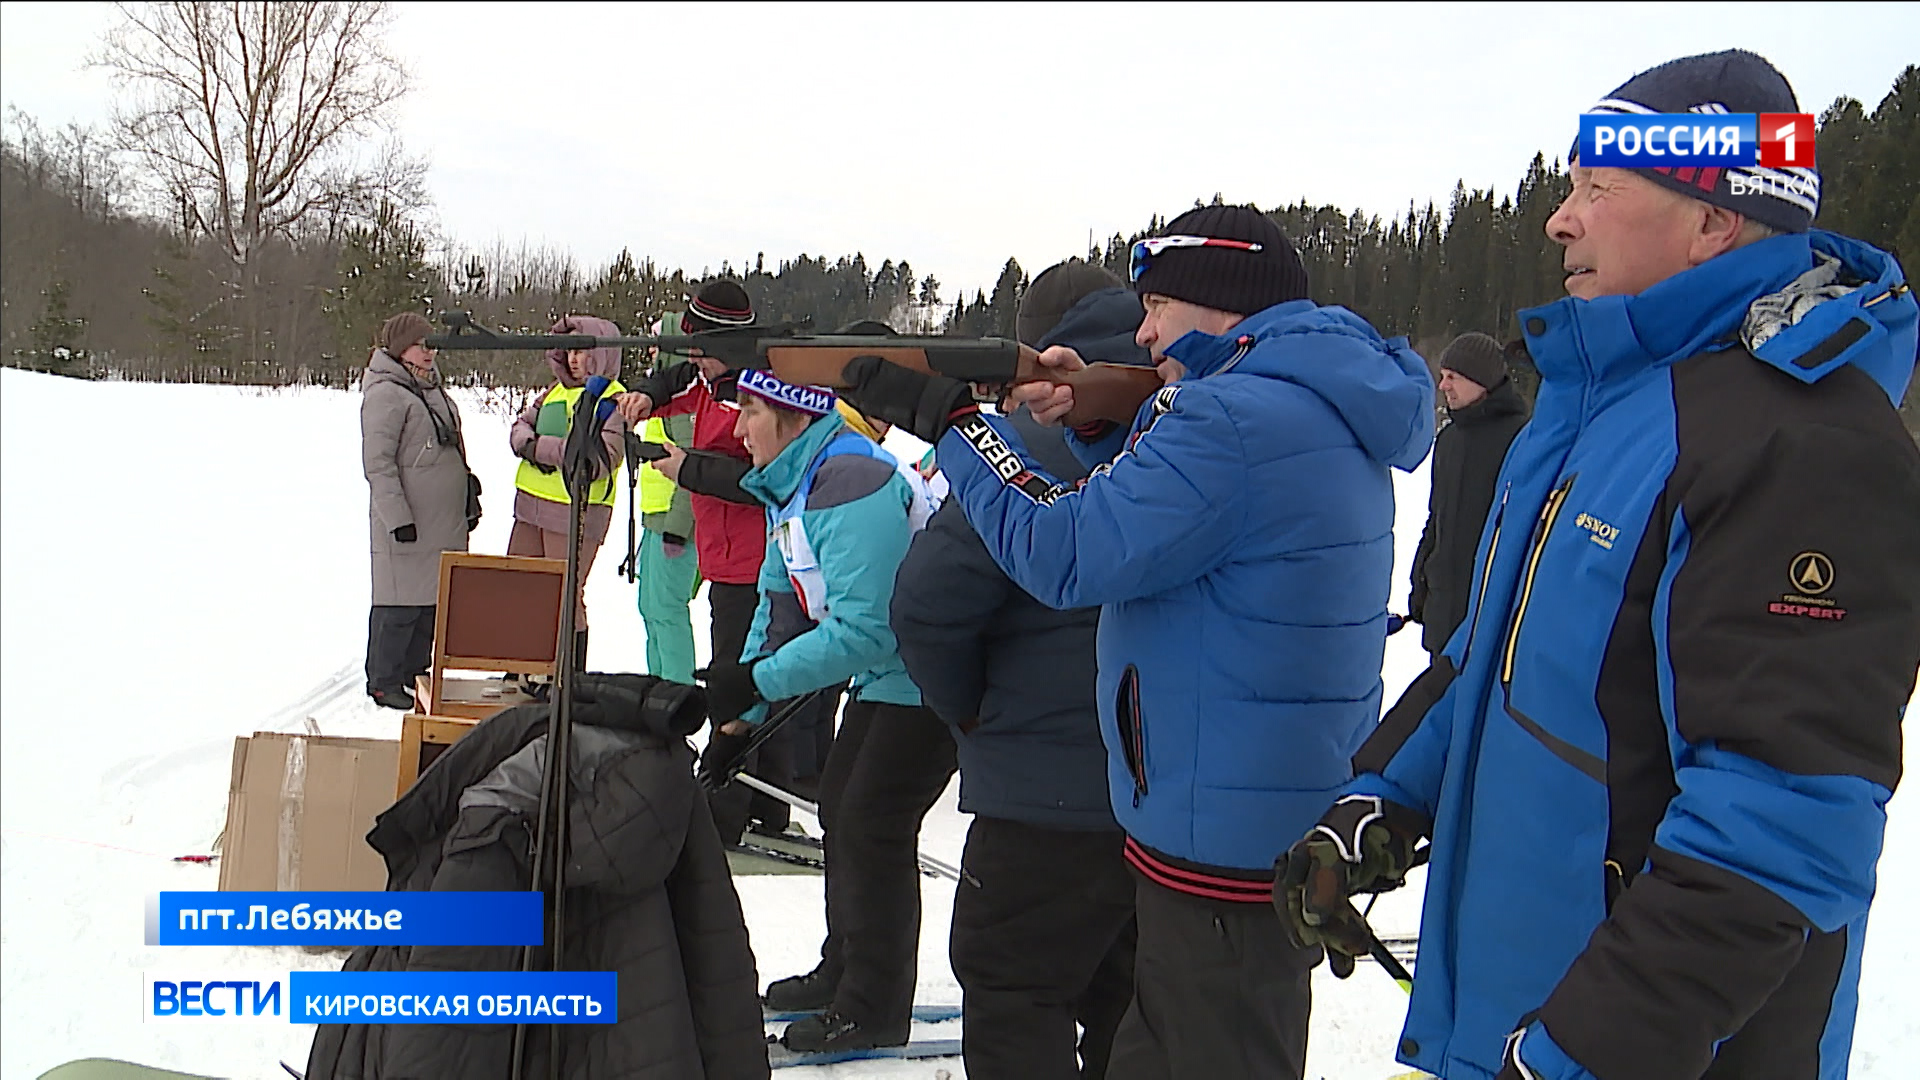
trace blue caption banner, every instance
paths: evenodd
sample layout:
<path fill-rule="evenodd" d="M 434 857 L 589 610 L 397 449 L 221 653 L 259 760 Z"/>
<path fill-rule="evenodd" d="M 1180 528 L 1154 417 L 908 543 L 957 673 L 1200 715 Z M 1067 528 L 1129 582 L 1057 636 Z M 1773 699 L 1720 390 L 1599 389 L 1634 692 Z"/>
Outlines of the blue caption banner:
<path fill-rule="evenodd" d="M 146 941 L 148 945 L 308 945 L 333 947 L 371 945 L 541 945 L 543 937 L 543 897 L 538 892 L 161 892 L 147 910 Z"/>
<path fill-rule="evenodd" d="M 467 1024 L 568 1023 L 614 1023 L 618 1018 L 616 972 L 309 972 L 297 971 L 290 974 L 289 1019 L 295 1023 L 454 1023 Z"/>
<path fill-rule="evenodd" d="M 1590 167 L 1721 167 L 1754 166 L 1758 158 L 1758 118 L 1756 114 L 1588 114 L 1580 116 L 1579 165 Z"/>

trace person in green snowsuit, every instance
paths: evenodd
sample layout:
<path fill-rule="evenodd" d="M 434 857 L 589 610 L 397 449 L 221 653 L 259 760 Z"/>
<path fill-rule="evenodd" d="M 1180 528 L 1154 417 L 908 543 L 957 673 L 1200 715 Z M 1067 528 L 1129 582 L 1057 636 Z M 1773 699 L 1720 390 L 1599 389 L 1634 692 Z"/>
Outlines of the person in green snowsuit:
<path fill-rule="evenodd" d="M 693 547 L 694 523 L 690 494 L 650 464 L 641 466 L 638 494 L 643 529 L 638 557 L 638 608 L 645 628 L 647 673 L 676 682 L 693 683 L 696 658 L 689 603 L 699 587 L 698 560 Z M 688 447 L 692 444 L 693 416 L 689 414 L 648 420 L 641 433 L 645 441 Z M 658 334 L 677 334 L 679 322 L 677 317 L 662 319 Z"/>

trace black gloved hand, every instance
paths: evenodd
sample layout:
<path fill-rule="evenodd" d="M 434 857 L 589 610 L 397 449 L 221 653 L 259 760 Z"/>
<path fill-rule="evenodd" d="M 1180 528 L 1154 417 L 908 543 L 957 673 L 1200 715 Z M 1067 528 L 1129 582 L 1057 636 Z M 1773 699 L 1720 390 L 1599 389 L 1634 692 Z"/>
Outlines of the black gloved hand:
<path fill-rule="evenodd" d="M 392 530 L 392 535 L 397 542 L 404 543 L 416 543 L 418 538 L 416 524 L 410 523 Z"/>
<path fill-rule="evenodd" d="M 742 717 L 763 699 L 751 674 L 757 660 L 749 664 L 715 664 L 695 672 L 695 679 L 706 686 L 708 714 L 715 727 Z"/>
<path fill-rule="evenodd" d="M 708 742 L 701 755 L 696 774 L 697 781 L 710 792 L 720 790 L 730 783 L 733 767 L 743 753 L 747 744 L 752 738 L 752 732 L 737 735 L 727 734 L 716 724 L 710 734 Z"/>
<path fill-rule="evenodd" d="M 958 414 L 977 409 L 971 390 L 965 383 L 942 376 L 924 374 L 873 356 L 856 356 L 844 367 L 842 396 L 862 412 L 907 430 L 928 443 L 936 443 Z"/>
<path fill-rule="evenodd" d="M 1350 795 L 1338 801 L 1312 830 L 1276 861 L 1273 903 L 1296 946 L 1324 945 L 1330 970 L 1341 979 L 1353 974 L 1355 958 L 1370 954 L 1375 936 L 1349 900 L 1354 894 L 1384 892 L 1400 886 L 1415 863 L 1414 848 L 1428 826 L 1418 812 L 1374 796 Z"/>

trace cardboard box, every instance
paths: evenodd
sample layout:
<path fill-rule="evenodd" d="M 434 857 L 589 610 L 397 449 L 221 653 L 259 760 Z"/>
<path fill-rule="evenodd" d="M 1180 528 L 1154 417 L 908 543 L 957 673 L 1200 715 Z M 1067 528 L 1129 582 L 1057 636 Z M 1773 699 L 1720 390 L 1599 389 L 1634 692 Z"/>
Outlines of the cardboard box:
<path fill-rule="evenodd" d="M 236 738 L 219 879 L 221 891 L 381 891 L 387 886 L 385 862 L 365 841 L 377 815 L 391 805 L 400 752 L 398 741 L 258 732 L 250 738 Z"/>

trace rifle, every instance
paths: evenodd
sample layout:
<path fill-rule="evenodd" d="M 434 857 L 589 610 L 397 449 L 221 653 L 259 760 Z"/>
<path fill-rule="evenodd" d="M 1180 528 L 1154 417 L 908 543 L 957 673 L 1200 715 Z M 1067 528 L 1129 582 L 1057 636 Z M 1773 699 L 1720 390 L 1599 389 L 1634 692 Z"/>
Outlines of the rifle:
<path fill-rule="evenodd" d="M 619 348 L 657 348 L 665 352 L 713 357 L 731 368 L 762 368 L 793 384 L 845 389 L 844 369 L 855 356 L 870 356 L 926 374 L 942 376 L 970 384 L 979 400 L 996 401 L 1005 389 L 1025 383 L 1050 382 L 1074 387 L 1075 408 L 1064 420 L 1071 427 L 1102 420 L 1130 426 L 1141 404 L 1164 385 L 1154 368 L 1093 361 L 1080 371 L 1062 372 L 1039 363 L 1037 350 L 1010 339 L 938 336 L 892 337 L 811 334 L 810 322 L 723 328 L 676 336 L 597 337 L 573 334 L 520 335 L 498 334 L 475 323 L 467 312 L 443 312 L 440 317 L 451 332 L 429 337 L 424 344 L 433 349 L 524 350 Z"/>

